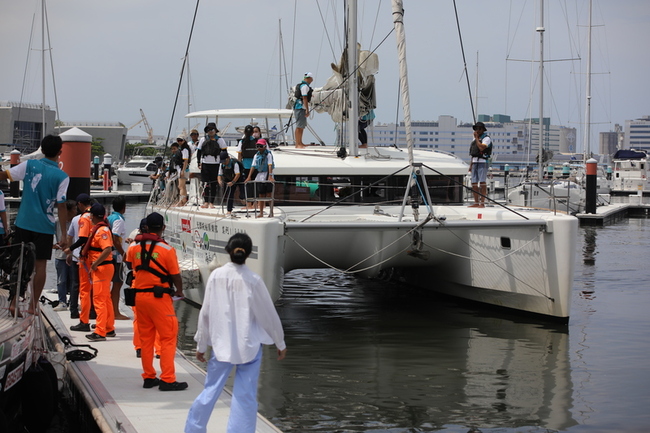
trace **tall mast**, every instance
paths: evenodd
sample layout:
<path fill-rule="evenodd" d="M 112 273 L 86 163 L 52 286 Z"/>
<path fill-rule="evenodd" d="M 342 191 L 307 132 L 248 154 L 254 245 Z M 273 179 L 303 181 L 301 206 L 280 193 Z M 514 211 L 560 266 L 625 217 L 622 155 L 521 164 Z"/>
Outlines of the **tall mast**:
<path fill-rule="evenodd" d="M 590 158 L 591 153 L 590 148 L 590 131 L 591 127 L 590 123 L 591 115 L 591 89 L 592 51 L 591 42 L 592 44 L 592 1 L 590 0 L 589 5 L 588 31 L 587 48 L 587 61 L 586 84 L 586 97 L 585 130 L 584 138 L 585 137 L 583 152 L 583 160 L 585 161 Z"/>
<path fill-rule="evenodd" d="M 42 20 L 41 24 L 42 30 L 42 79 L 42 105 L 41 109 L 42 119 L 42 125 L 41 138 L 45 137 L 46 130 L 45 111 L 46 93 L 45 74 L 45 0 L 41 0 L 42 17 L 41 15 Z"/>
<path fill-rule="evenodd" d="M 358 86 L 357 79 L 358 74 L 357 33 L 357 0 L 348 0 L 348 31 L 347 40 L 348 44 L 347 48 L 348 72 L 348 86 L 349 102 L 348 109 L 348 135 L 349 149 L 352 156 L 359 156 L 358 145 L 358 128 L 359 106 Z"/>
<path fill-rule="evenodd" d="M 403 5 L 401 0 L 392 0 L 392 11 L 397 42 L 399 66 L 400 78 L 400 85 L 405 126 L 406 138 L 408 151 L 409 163 L 411 166 L 413 163 L 413 137 L 411 127 L 410 102 L 408 80 L 408 74 L 406 62 L 406 49 L 405 34 L 403 22 L 403 13 L 404 15 Z"/>
<path fill-rule="evenodd" d="M 540 47 L 539 62 L 539 87 L 540 91 L 539 98 L 539 121 L 538 125 L 539 129 L 538 158 L 538 181 L 542 182 L 543 176 L 543 135 L 544 137 L 543 128 L 544 124 L 543 113 L 544 83 L 544 30 L 544 0 L 540 0 L 540 25 L 536 30 L 539 34 Z"/>

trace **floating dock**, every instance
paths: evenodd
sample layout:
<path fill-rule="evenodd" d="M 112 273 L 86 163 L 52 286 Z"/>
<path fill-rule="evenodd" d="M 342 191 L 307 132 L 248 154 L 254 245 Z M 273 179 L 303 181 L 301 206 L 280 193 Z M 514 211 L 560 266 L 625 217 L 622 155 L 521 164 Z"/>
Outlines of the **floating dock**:
<path fill-rule="evenodd" d="M 579 220 L 581 225 L 603 226 L 611 224 L 631 216 L 644 217 L 650 216 L 650 204 L 644 204 L 638 203 L 634 204 L 626 203 L 615 203 L 607 205 L 597 206 L 595 214 L 580 213 L 575 215 Z"/>
<path fill-rule="evenodd" d="M 90 344 L 99 351 L 96 357 L 88 361 L 63 361 L 64 381 L 69 380 L 83 399 L 99 429 L 103 433 L 182 433 L 191 404 L 203 389 L 205 373 L 178 351 L 175 359 L 177 380 L 188 382 L 189 388 L 183 391 L 161 392 L 157 388 L 143 389 L 141 360 L 137 357 L 132 343 L 133 329 L 132 320 L 116 320 L 116 337 L 99 342 L 89 342 L 84 336 L 89 333 L 69 331 L 69 327 L 78 323 L 78 319 L 71 319 L 68 311 L 56 312 L 48 304 L 42 307 L 42 313 L 54 329 L 48 330 L 58 352 L 65 353 L 65 347 L 57 333 L 68 338 L 75 344 Z M 226 432 L 231 396 L 225 389 L 212 414 L 207 430 L 212 433 Z M 257 433 L 282 433 L 258 413 Z M 131 309 L 121 304 L 121 312 L 132 317 Z M 158 359 L 153 361 L 156 368 L 160 372 Z"/>

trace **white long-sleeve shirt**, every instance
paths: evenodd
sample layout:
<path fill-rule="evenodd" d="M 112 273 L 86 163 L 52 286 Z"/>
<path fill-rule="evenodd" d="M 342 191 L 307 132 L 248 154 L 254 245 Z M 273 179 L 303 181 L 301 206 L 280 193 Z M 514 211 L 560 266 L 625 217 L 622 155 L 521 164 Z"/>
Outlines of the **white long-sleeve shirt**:
<path fill-rule="evenodd" d="M 252 361 L 258 353 L 260 344 L 275 344 L 279 350 L 285 350 L 284 334 L 281 322 L 267 289 L 262 279 L 245 265 L 238 265 L 231 262 L 214 270 L 207 281 L 204 300 L 199 316 L 197 333 L 194 338 L 197 343 L 197 351 L 204 354 L 210 345 L 218 361 L 241 364 Z"/>

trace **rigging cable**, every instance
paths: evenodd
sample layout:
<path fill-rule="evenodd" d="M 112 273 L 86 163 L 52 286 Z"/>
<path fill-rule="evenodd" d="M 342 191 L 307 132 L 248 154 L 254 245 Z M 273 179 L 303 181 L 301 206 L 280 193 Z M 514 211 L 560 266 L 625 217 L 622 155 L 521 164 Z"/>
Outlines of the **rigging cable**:
<path fill-rule="evenodd" d="M 468 74 L 466 58 L 464 48 L 463 40 L 460 26 L 458 13 L 456 4 L 456 0 L 453 1 L 458 32 L 463 61 L 464 70 L 467 83 L 468 90 L 471 109 L 472 115 L 475 124 L 476 122 L 476 115 L 472 98 L 471 88 L 470 81 Z"/>
<path fill-rule="evenodd" d="M 193 32 L 195 25 L 197 15 L 200 2 L 200 0 L 197 0 L 191 27 L 189 35 L 180 75 L 179 82 L 175 99 L 166 139 L 163 154 L 166 152 L 171 132 L 171 130 L 174 119 L 176 108 L 182 85 L 184 71 L 189 55 L 189 51 Z"/>

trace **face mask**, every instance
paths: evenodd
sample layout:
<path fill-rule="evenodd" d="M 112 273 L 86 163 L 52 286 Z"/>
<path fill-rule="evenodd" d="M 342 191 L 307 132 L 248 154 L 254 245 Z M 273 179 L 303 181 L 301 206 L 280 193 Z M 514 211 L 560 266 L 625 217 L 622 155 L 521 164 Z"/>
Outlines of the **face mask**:
<path fill-rule="evenodd" d="M 260 133 L 256 132 L 254 132 L 253 135 L 254 138 L 259 139 L 260 137 Z"/>

